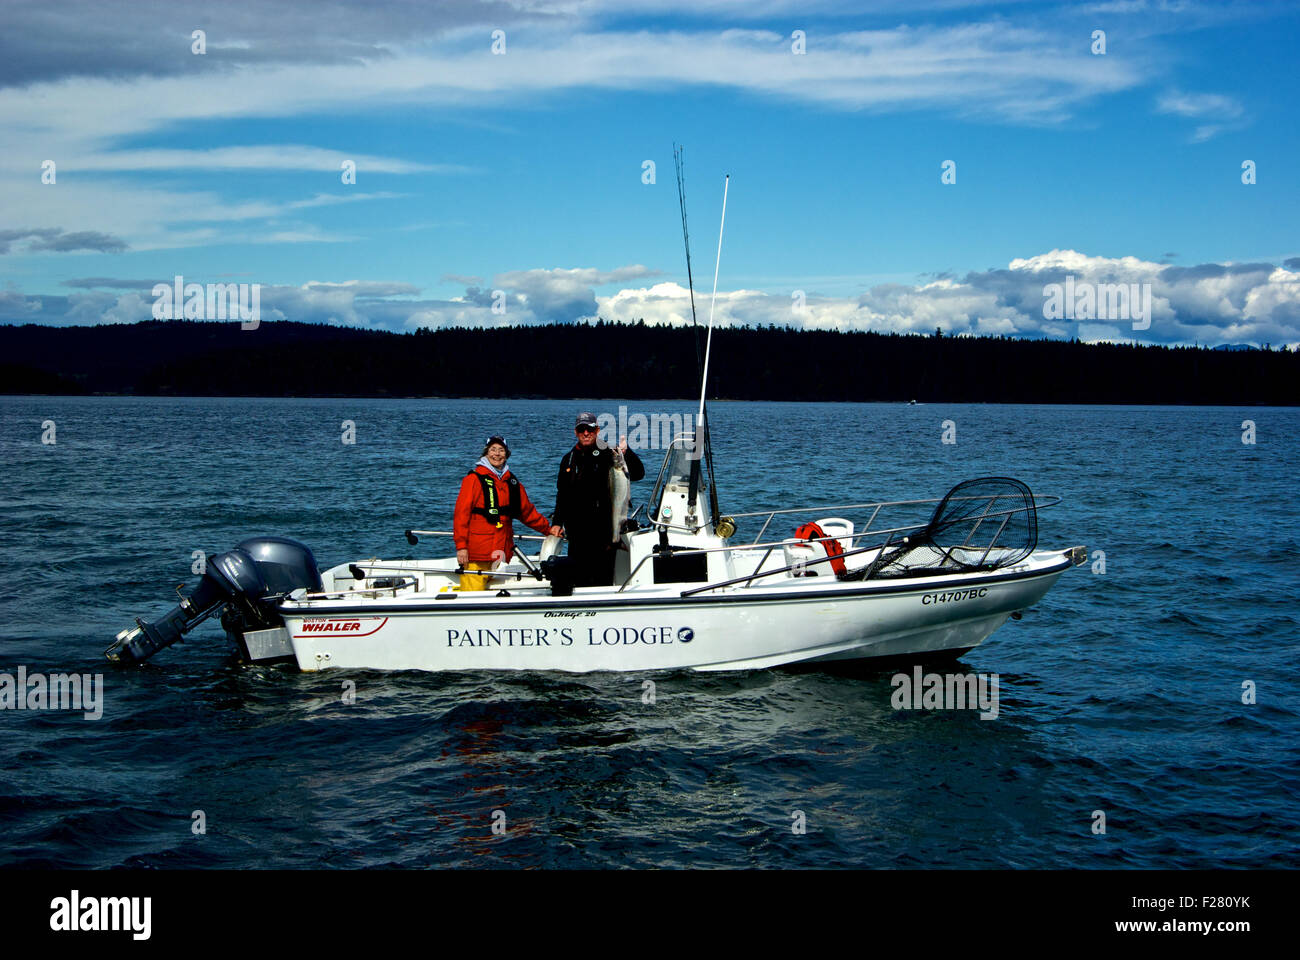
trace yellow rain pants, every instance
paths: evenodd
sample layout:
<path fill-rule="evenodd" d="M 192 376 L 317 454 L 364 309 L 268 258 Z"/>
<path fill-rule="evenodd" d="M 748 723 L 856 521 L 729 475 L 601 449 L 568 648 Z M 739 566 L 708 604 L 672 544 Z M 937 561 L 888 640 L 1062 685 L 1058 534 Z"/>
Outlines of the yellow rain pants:
<path fill-rule="evenodd" d="M 480 591 L 488 589 L 489 576 L 473 573 L 461 573 L 459 591 Z M 495 564 L 491 562 L 482 563 L 474 562 L 469 562 L 464 565 L 464 569 L 468 571 L 490 571 Z"/>

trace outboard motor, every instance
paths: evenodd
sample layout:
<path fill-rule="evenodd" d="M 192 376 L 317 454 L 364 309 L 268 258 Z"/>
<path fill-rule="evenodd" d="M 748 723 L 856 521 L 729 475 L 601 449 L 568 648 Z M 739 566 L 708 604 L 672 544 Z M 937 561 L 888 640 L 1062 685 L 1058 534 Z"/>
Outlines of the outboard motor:
<path fill-rule="evenodd" d="M 123 664 L 139 663 L 181 639 L 183 635 L 224 607 L 223 623 L 231 634 L 283 626 L 275 607 L 281 599 L 301 587 L 313 592 L 322 590 L 322 581 L 310 548 L 293 540 L 276 536 L 246 539 L 233 550 L 208 558 L 204 575 L 190 595 L 181 595 L 180 604 L 152 623 L 136 618 L 136 627 L 122 631 L 104 655 L 111 661 Z"/>

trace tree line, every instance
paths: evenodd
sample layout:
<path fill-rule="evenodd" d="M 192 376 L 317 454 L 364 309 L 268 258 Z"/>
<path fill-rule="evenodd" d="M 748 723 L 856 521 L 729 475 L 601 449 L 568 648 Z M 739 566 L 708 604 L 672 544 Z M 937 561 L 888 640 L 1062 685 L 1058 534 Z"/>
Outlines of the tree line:
<path fill-rule="evenodd" d="M 605 396 L 635 399 L 690 397 L 698 394 L 697 337 L 691 328 L 605 322 L 478 329 L 456 328 L 397 333 L 319 324 L 267 322 L 250 331 L 230 322 L 150 321 L 87 327 L 0 326 L 0 393 L 222 396 L 555 398 Z M 1290 351 L 1081 343 L 1077 341 L 819 331 L 769 327 L 715 329 L 710 367 L 710 397 L 734 400 L 1295 405 L 1300 399 L 1300 355 Z"/>

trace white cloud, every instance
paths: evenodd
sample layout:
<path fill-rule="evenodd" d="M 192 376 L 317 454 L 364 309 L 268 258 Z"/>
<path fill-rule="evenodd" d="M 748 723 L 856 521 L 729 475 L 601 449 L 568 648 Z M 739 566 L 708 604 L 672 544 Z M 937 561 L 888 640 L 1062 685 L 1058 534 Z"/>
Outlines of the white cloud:
<path fill-rule="evenodd" d="M 1262 263 L 1176 267 L 1132 257 L 1104 258 L 1067 249 L 1012 260 L 1009 267 L 913 284 L 882 283 L 855 298 L 823 296 L 809 290 L 801 311 L 792 296 L 748 289 L 719 290 L 715 316 L 717 326 L 787 326 L 806 329 L 930 334 L 936 327 L 951 335 L 1074 338 L 1097 340 L 1215 344 L 1227 342 L 1286 344 L 1300 342 L 1300 271 Z M 600 318 L 617 322 L 680 326 L 691 322 L 689 292 L 680 283 L 668 280 L 641 287 L 627 286 L 597 296 L 595 289 L 655 275 L 643 266 L 631 265 L 610 270 L 587 268 L 514 271 L 494 277 L 491 290 L 470 285 L 462 296 L 444 300 L 417 299 L 420 288 L 405 283 L 365 281 L 311 282 L 298 286 L 262 285 L 263 318 L 334 323 L 393 330 L 427 327 L 524 325 Z M 146 319 L 152 300 L 137 291 L 118 293 L 96 290 L 60 298 L 25 298 L 11 287 L 0 294 L 0 318 L 10 322 L 94 323 Z M 1076 284 L 1151 284 L 1152 326 L 1135 332 L 1128 321 L 1044 319 L 1044 287 L 1069 278 Z M 709 294 L 696 294 L 699 323 L 708 321 Z M 493 288 L 505 291 L 505 314 L 493 311 Z"/>
<path fill-rule="evenodd" d="M 128 79 L 75 79 L 0 90 L 0 124 L 11 135 L 60 147 L 75 143 L 102 148 L 121 138 L 218 119 L 367 111 L 377 105 L 494 102 L 577 88 L 667 88 L 685 85 L 721 86 L 849 109 L 937 106 L 1022 116 L 1024 104 L 1042 98 L 1067 105 L 1138 83 L 1144 71 L 1132 62 L 1091 57 L 1070 38 L 997 23 L 842 33 L 814 33 L 806 56 L 792 56 L 787 35 L 762 31 L 607 31 L 595 33 L 538 29 L 510 47 L 507 56 L 490 56 L 481 29 L 452 32 L 433 50 L 341 64 L 282 64 L 232 69 L 218 83 L 207 73 Z M 132 151 L 134 163 L 189 163 L 245 164 L 247 147 L 210 151 Z M 274 163 L 280 150 L 310 149 L 267 144 L 259 162 Z"/>
<path fill-rule="evenodd" d="M 93 180 L 62 177 L 55 186 L 43 186 L 36 178 L 28 177 L 11 184 L 0 182 L 7 224 L 76 224 L 78 232 L 100 232 L 125 239 L 132 251 L 170 249 L 221 243 L 244 244 L 345 241 L 352 237 L 325 231 L 309 223 L 285 222 L 280 218 L 296 219 L 300 209 L 364 199 L 387 199 L 386 194 L 358 195 L 343 193 L 280 202 L 265 200 L 226 201 L 212 191 L 185 191 L 151 186 L 128 179 L 104 178 Z M 256 221 L 264 221 L 257 230 L 250 227 Z"/>
<path fill-rule="evenodd" d="M 339 283 L 313 281 L 303 285 L 300 289 L 312 293 L 335 294 L 341 292 L 349 293 L 354 297 L 380 297 L 413 296 L 420 292 L 420 288 L 409 283 L 347 281 Z"/>
<path fill-rule="evenodd" d="M 355 116 L 415 106 L 525 105 L 547 96 L 578 90 L 657 90 L 666 94 L 681 87 L 720 88 L 832 110 L 936 110 L 1038 124 L 1060 123 L 1076 105 L 1141 83 L 1149 69 L 1136 58 L 1094 58 L 1069 35 L 996 22 L 847 32 L 825 29 L 810 32 L 807 55 L 793 56 L 787 30 L 599 30 L 572 22 L 552 23 L 536 9 L 517 12 L 532 21 L 525 32 L 513 32 L 507 56 L 493 56 L 476 11 L 465 9 L 456 15 L 475 26 L 393 35 L 373 49 L 313 62 L 310 56 L 260 56 L 226 62 L 218 72 L 197 64 L 160 75 L 104 66 L 104 76 L 74 76 L 0 87 L 0 127 L 7 143 L 0 155 L 0 191 L 9 223 L 111 232 L 137 251 L 206 242 L 244 243 L 235 221 L 266 219 L 324 204 L 319 196 L 282 203 L 237 200 L 145 179 L 137 174 L 200 171 L 296 171 L 337 174 L 344 159 L 356 160 L 359 174 L 464 173 L 469 168 L 424 157 L 384 156 L 291 143 L 187 149 L 138 146 L 149 136 L 205 136 L 210 124 L 235 120 Z M 315 233 L 302 224 L 275 224 L 281 243 L 347 239 Z M 61 173 L 57 188 L 44 187 L 34 173 L 44 159 L 55 159 Z M 106 24 L 92 17 L 82 28 L 89 40 Z M 80 34 L 62 38 L 76 49 Z"/>
<path fill-rule="evenodd" d="M 359 174 L 370 173 L 410 174 L 423 172 L 454 173 L 470 172 L 472 168 L 456 165 L 419 163 L 391 158 L 289 144 L 271 146 L 242 146 L 195 150 L 164 149 L 116 150 L 80 156 L 73 154 L 63 159 L 61 165 L 65 172 L 101 171 L 253 170 L 282 170 L 339 173 L 345 160 L 355 162 Z"/>
<path fill-rule="evenodd" d="M 1094 257 L 1072 250 L 1053 250 L 1037 256 L 1013 260 L 1006 268 L 916 284 L 880 283 L 855 299 L 807 295 L 803 311 L 797 312 L 791 297 L 744 290 L 719 293 L 716 322 L 720 325 L 786 325 L 810 329 L 861 330 L 896 333 L 929 333 L 937 327 L 952 335 L 996 335 L 1178 343 L 1290 342 L 1300 336 L 1300 273 L 1267 264 L 1208 264 L 1183 269 L 1132 257 Z M 1136 332 L 1129 322 L 1055 321 L 1044 318 L 1044 286 L 1062 282 L 1071 275 L 1077 284 L 1148 283 L 1152 286 L 1152 329 Z M 691 322 L 687 289 L 667 281 L 647 288 L 629 288 L 599 299 L 599 316 L 618 321 L 678 325 Z M 701 323 L 708 313 L 707 296 L 696 295 Z"/>
<path fill-rule="evenodd" d="M 1196 94 L 1173 90 L 1162 95 L 1157 102 L 1157 112 L 1196 119 L 1213 121 L 1198 125 L 1192 134 L 1191 142 L 1204 142 L 1224 131 L 1238 128 L 1243 125 L 1244 107 L 1232 97 L 1219 94 Z"/>
<path fill-rule="evenodd" d="M 43 306 L 41 298 L 24 296 L 16 287 L 11 284 L 0 290 L 0 318 L 10 322 L 40 321 L 39 315 Z"/>
<path fill-rule="evenodd" d="M 1192 94 L 1176 91 L 1172 91 L 1163 95 L 1158 102 L 1158 108 L 1161 112 L 1196 118 L 1207 116 L 1234 118 L 1241 115 L 1242 107 L 1237 101 L 1228 96 L 1216 94 Z"/>
<path fill-rule="evenodd" d="M 570 322 L 596 315 L 597 303 L 593 288 L 654 275 L 658 273 L 638 264 L 602 271 L 592 268 L 566 269 L 537 269 L 503 273 L 493 277 L 493 287 L 516 294 L 520 303 L 531 315 L 559 322 Z"/>
<path fill-rule="evenodd" d="M 363 193 L 325 194 L 319 193 L 308 199 L 290 202 L 284 205 L 286 209 L 302 209 L 315 207 L 328 206 L 357 202 L 368 202 L 374 200 L 407 198 L 408 194 L 384 191 L 379 192 Z"/>

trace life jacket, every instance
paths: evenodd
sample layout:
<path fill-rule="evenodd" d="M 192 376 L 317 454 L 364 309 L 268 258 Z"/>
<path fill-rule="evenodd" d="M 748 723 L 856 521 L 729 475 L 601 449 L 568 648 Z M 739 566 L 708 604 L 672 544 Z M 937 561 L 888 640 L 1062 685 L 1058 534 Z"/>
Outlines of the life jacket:
<path fill-rule="evenodd" d="M 803 540 L 817 540 L 824 547 L 829 558 L 829 563 L 838 579 L 843 578 L 847 571 L 846 565 L 843 557 L 843 548 L 837 538 L 821 539 L 827 536 L 821 527 L 816 522 L 808 522 L 797 528 L 795 532 L 795 537 Z"/>
<path fill-rule="evenodd" d="M 506 503 L 499 503 L 494 477 L 481 473 L 476 470 L 470 470 L 467 475 L 477 477 L 482 487 L 485 506 L 471 508 L 472 513 L 483 517 L 498 528 L 504 525 L 504 520 L 513 518 L 517 519 L 520 515 L 519 483 L 512 472 L 503 478 L 509 490 L 509 497 Z"/>

